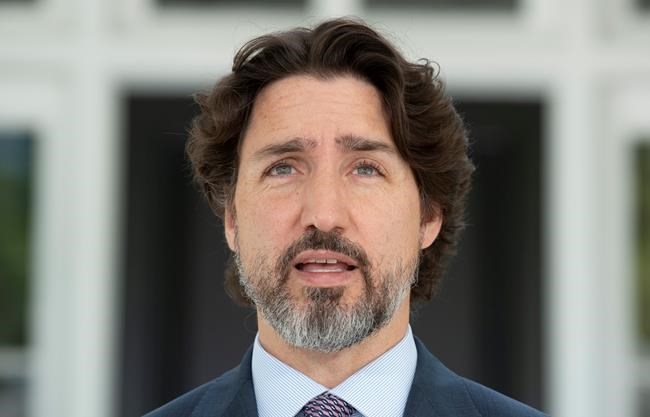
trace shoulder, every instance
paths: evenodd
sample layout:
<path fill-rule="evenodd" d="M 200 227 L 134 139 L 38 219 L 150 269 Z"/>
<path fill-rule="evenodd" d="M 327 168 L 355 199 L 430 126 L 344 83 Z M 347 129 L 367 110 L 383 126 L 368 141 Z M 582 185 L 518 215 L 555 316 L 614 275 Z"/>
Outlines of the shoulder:
<path fill-rule="evenodd" d="M 468 379 L 460 377 L 474 405 L 481 416 L 518 417 L 544 417 L 546 414 L 484 386 Z"/>
<path fill-rule="evenodd" d="M 545 417 L 545 414 L 487 387 L 458 375 L 446 367 L 416 338 L 416 344 L 418 352 L 418 359 L 416 371 L 407 408 L 411 413 L 407 415 L 445 415 L 481 417 Z"/>
<path fill-rule="evenodd" d="M 212 381 L 201 386 L 179 397 L 155 410 L 152 411 L 143 417 L 182 417 L 189 416 L 209 390 L 214 381 Z"/>
<path fill-rule="evenodd" d="M 226 403 L 230 402 L 236 393 L 234 389 L 238 367 L 219 377 L 188 392 L 155 410 L 154 410 L 143 417 L 188 417 L 192 415 L 196 409 L 201 408 L 207 403 Z"/>
<path fill-rule="evenodd" d="M 195 417 L 234 416 L 255 415 L 255 396 L 252 381 L 251 367 L 252 347 L 245 355 L 239 366 L 225 373 L 212 381 L 200 386 L 168 403 L 144 416 L 145 417 Z"/>

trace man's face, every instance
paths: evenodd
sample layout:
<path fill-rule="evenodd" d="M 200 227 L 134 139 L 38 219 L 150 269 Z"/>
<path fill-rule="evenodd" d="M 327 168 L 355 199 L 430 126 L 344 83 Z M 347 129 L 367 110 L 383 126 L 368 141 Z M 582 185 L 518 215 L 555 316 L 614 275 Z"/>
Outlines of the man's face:
<path fill-rule="evenodd" d="M 344 76 L 324 80 L 306 76 L 293 76 L 268 85 L 257 97 L 241 147 L 238 176 L 232 209 L 226 212 L 226 235 L 230 248 L 235 252 L 242 282 L 261 315 L 290 345 L 324 351 L 336 351 L 356 343 L 387 323 L 401 303 L 408 303 L 408 293 L 417 270 L 419 251 L 431 244 L 439 232 L 441 219 L 421 220 L 418 188 L 408 164 L 401 158 L 393 142 L 379 92 L 371 85 L 354 77 Z"/>

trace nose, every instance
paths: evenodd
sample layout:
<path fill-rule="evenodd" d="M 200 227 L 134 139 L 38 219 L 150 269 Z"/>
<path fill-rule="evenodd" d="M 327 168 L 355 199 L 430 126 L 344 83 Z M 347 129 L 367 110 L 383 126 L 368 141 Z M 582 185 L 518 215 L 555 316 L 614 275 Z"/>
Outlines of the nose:
<path fill-rule="evenodd" d="M 347 228 L 350 220 L 349 206 L 350 202 L 346 197 L 345 186 L 343 180 L 332 173 L 321 173 L 313 176 L 309 181 L 304 184 L 304 188 L 302 193 L 302 205 L 301 222 L 304 229 L 315 228 L 325 232 L 337 231 L 341 232 Z"/>

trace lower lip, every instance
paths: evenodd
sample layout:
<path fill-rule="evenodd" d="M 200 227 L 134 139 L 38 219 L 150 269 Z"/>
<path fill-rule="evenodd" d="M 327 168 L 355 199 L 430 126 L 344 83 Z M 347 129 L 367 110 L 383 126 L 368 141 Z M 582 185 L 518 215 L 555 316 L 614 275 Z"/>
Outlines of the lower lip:
<path fill-rule="evenodd" d="M 294 268 L 293 271 L 296 277 L 307 285 L 313 287 L 327 287 L 342 286 L 347 284 L 357 276 L 358 269 L 354 269 L 349 271 L 335 272 L 307 272 Z"/>

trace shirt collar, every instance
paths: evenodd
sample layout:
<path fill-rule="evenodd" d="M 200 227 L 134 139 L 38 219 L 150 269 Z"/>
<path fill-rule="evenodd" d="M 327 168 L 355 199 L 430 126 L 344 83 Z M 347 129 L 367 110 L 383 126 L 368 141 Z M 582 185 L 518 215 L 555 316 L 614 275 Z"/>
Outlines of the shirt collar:
<path fill-rule="evenodd" d="M 328 391 L 345 400 L 366 417 L 402 416 L 408 397 L 415 372 L 417 360 L 417 352 L 411 330 L 409 325 L 406 335 L 399 343 L 355 373 L 339 385 Z M 329 390 L 305 375 L 282 362 L 264 350 L 260 343 L 258 334 L 254 342 L 252 362 L 252 375 L 259 417 L 295 416 L 310 399 Z"/>

